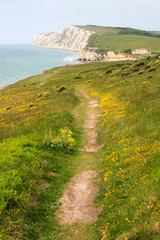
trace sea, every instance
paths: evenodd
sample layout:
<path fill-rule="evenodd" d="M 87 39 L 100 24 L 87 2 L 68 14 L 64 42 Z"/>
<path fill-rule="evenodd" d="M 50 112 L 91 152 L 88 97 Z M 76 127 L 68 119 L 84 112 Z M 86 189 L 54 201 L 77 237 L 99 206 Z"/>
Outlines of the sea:
<path fill-rule="evenodd" d="M 40 48 L 27 44 L 12 44 L 14 45 L 6 44 L 0 44 L 0 89 L 6 86 L 14 83 L 18 81 L 34 75 L 39 74 L 43 71 L 54 67 L 67 65 L 68 64 L 77 64 L 76 57 L 77 59 L 78 54 L 74 52 L 59 50 L 56 49 Z"/>

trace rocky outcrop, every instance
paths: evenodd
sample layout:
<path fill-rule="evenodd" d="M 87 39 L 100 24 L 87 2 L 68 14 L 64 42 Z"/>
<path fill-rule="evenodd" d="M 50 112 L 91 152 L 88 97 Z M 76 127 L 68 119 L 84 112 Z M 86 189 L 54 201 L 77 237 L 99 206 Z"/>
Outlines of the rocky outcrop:
<path fill-rule="evenodd" d="M 102 54 L 99 54 L 95 52 L 89 51 L 81 51 L 78 56 L 78 59 L 76 60 L 80 61 L 84 61 L 82 62 L 89 61 L 102 61 L 103 57 Z"/>
<path fill-rule="evenodd" d="M 35 35 L 33 41 L 33 45 L 40 47 L 47 48 L 51 48 L 62 49 L 66 50 L 79 51 L 85 48 L 88 42 L 89 37 L 94 33 L 92 32 L 79 27 L 74 26 L 70 26 L 61 30 L 56 33 L 43 34 Z"/>
<path fill-rule="evenodd" d="M 79 54 L 78 59 L 76 60 L 85 62 L 88 61 L 114 61 L 131 60 L 135 60 L 140 57 L 134 56 L 130 54 L 120 53 L 116 55 L 114 52 L 115 51 L 110 51 L 103 53 L 99 54 L 95 52 L 89 51 L 81 51 Z"/>

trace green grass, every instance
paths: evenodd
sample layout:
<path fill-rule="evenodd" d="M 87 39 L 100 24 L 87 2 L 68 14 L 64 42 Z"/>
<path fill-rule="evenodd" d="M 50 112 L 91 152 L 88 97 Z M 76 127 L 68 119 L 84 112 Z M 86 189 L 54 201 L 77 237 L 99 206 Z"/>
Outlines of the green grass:
<path fill-rule="evenodd" d="M 160 114 L 159 103 L 160 93 L 159 95 L 160 73 L 160 60 L 156 59 L 144 61 L 144 64 L 134 64 L 130 66 L 126 66 L 119 71 L 119 67 L 112 68 L 112 72 L 107 78 L 104 74 L 100 81 L 98 78 L 90 81 L 87 85 L 87 87 L 93 96 L 101 97 L 100 106 L 103 112 L 103 125 L 100 135 L 100 139 L 105 145 L 104 149 L 105 159 L 105 170 L 104 177 L 106 190 L 104 216 L 106 220 L 106 228 L 104 232 L 104 239 L 159 239 L 160 235 L 159 217 L 160 199 L 158 184 L 159 184 L 159 137 L 159 118 Z M 154 65 L 154 72 L 146 71 L 147 68 L 153 68 Z M 124 71 L 130 74 L 122 78 Z M 136 71 L 133 71 L 136 65 Z"/>
<path fill-rule="evenodd" d="M 71 167 L 74 163 L 77 152 L 77 148 L 79 140 L 80 129 L 76 126 L 71 111 L 79 101 L 74 92 L 73 88 L 66 86 L 66 91 L 62 92 L 58 92 L 59 84 L 54 84 L 48 81 L 52 77 L 49 72 L 45 77 L 40 75 L 29 78 L 5 89 L 1 91 L 1 125 L 0 129 L 1 137 L 0 146 L 1 144 L 0 163 L 1 186 L 0 189 L 1 201 L 0 206 L 1 220 L 1 227 L 2 239 L 7 239 L 12 236 L 15 239 L 38 239 L 39 233 L 44 231 L 44 222 L 51 222 L 45 218 L 49 215 L 53 217 L 58 206 L 57 202 L 62 191 L 62 187 L 72 175 L 72 171 Z M 53 137 L 57 136 L 60 129 L 67 128 L 71 130 L 76 144 L 73 150 L 62 149 L 64 151 L 55 150 L 45 146 L 44 142 L 46 138 L 52 131 Z M 48 194 L 52 194 L 52 202 L 50 198 L 50 204 L 52 204 L 52 211 L 48 212 L 49 201 Z M 8 106 L 12 108 L 7 110 Z"/>
<path fill-rule="evenodd" d="M 117 53 L 122 51 L 122 52 L 130 49 L 133 50 L 139 48 L 145 48 L 149 51 L 153 53 L 160 53 L 160 38 L 156 37 L 157 36 L 152 35 L 152 33 L 146 31 L 129 28 L 104 27 L 98 26 L 86 25 L 88 26 L 78 26 L 94 32 L 95 32 L 89 39 L 88 43 L 86 47 L 86 48 L 91 47 L 98 47 L 103 52 L 109 50 L 113 50 Z M 148 36 L 144 35 L 148 34 Z M 100 52 L 99 50 L 98 53 Z"/>
<path fill-rule="evenodd" d="M 23 80 L 0 91 L 0 144 L 1 148 L 0 157 L 0 178 L 1 182 L 0 193 L 0 209 L 1 213 L 0 220 L 0 239 L 93 239 L 109 239 L 139 239 L 143 240 L 150 239 L 159 239 L 160 230 L 159 219 L 160 196 L 159 191 L 159 155 L 160 149 L 159 120 L 160 112 L 159 108 L 160 98 L 159 88 L 160 84 L 160 60 L 156 57 L 134 62 L 94 63 L 56 68 L 46 71 L 42 74 Z M 59 207 L 59 199 L 70 178 L 84 169 L 102 170 L 99 180 L 95 180 L 100 187 L 100 191 L 95 201 L 95 205 L 105 205 L 96 223 L 89 225 L 82 224 L 60 225 L 57 220 L 56 213 Z M 85 120 L 86 101 L 83 96 L 84 86 L 91 96 L 99 99 L 103 116 L 98 124 L 99 130 L 98 144 L 104 144 L 103 150 L 95 154 L 82 154 L 80 150 L 85 141 L 83 130 L 83 124 Z M 52 148 L 43 143 L 52 131 L 53 140 L 58 136 L 60 129 L 67 128 L 72 131 L 75 145 L 72 150 Z M 59 92 L 60 87 L 65 87 L 65 91 Z"/>
<path fill-rule="evenodd" d="M 87 46 L 89 47 L 89 46 L 107 49 L 109 50 L 113 50 L 117 52 L 124 51 L 128 49 L 132 49 L 133 50 L 139 48 L 144 48 L 148 49 L 148 51 L 155 53 L 160 53 L 160 40 L 159 38 L 140 36 L 134 35 L 130 35 L 108 34 L 93 34 L 90 38 Z"/>
<path fill-rule="evenodd" d="M 93 31 L 97 34 L 113 34 L 130 35 L 137 35 L 141 36 L 154 37 L 159 38 L 160 36 L 158 31 L 156 32 L 157 31 L 153 32 L 155 31 L 149 31 L 137 29 L 125 27 L 109 27 L 92 25 L 88 25 L 84 26 L 78 25 L 78 27 L 83 28 L 88 30 Z"/>
<path fill-rule="evenodd" d="M 100 35 L 105 34 L 110 34 L 108 35 L 113 34 L 118 34 L 120 31 L 121 30 L 113 27 L 107 27 L 97 26 L 91 25 L 87 25 L 85 26 L 79 26 L 77 27 L 85 28 L 87 30 L 96 32 L 96 34 L 102 34 Z"/>

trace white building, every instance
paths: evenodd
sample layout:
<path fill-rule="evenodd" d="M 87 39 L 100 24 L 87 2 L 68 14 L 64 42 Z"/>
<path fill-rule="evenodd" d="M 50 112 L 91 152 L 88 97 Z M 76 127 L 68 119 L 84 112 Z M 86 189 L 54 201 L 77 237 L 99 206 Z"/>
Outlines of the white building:
<path fill-rule="evenodd" d="M 90 47 L 87 49 L 92 50 L 99 50 L 99 48 L 97 47 Z"/>
<path fill-rule="evenodd" d="M 140 48 L 142 49 L 138 49 L 132 50 L 132 54 L 140 54 L 141 55 L 146 54 L 150 54 L 152 53 L 148 52 L 148 50 L 144 48 Z"/>

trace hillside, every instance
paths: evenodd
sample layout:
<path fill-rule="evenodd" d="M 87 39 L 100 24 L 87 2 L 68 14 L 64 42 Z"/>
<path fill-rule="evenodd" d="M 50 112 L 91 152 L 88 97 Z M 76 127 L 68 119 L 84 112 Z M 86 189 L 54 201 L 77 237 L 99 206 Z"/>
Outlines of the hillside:
<path fill-rule="evenodd" d="M 90 37 L 87 47 L 89 47 L 89 46 L 101 48 L 107 50 L 113 49 L 115 52 L 119 52 L 128 50 L 129 49 L 133 50 L 137 48 L 145 48 L 149 50 L 150 52 L 155 53 L 160 53 L 160 39 L 158 38 L 149 37 L 134 35 L 130 35 L 108 34 L 98 35 L 100 34 L 95 34 Z"/>
<path fill-rule="evenodd" d="M 97 47 L 101 49 L 101 51 L 113 50 L 117 53 L 126 51 L 127 50 L 133 50 L 137 48 L 146 48 L 149 52 L 156 53 L 160 53 L 160 38 L 158 33 L 153 33 L 145 31 L 135 29 L 127 28 L 120 28 L 93 26 L 87 25 L 89 26 L 70 26 L 65 28 L 61 30 L 56 33 L 40 34 L 34 36 L 33 45 L 40 47 L 54 48 L 61 49 L 76 51 L 80 51 L 84 49 L 88 49 L 90 47 Z"/>
<path fill-rule="evenodd" d="M 131 240 L 135 239 L 146 240 L 160 240 L 160 199 L 159 188 L 160 166 L 160 131 L 159 126 L 160 106 L 160 59 L 156 57 L 149 57 L 139 61 L 133 61 L 102 63 L 101 62 L 60 67 L 47 70 L 41 74 L 30 77 L 0 90 L 0 143 L 1 147 L 0 158 L 0 239 L 9 240 L 35 239 L 100 240 Z M 63 203 L 69 200 L 80 199 L 73 194 L 84 191 L 84 199 L 86 199 L 85 185 L 86 181 L 89 194 L 89 219 L 85 218 L 85 222 L 81 220 L 69 224 L 64 221 L 63 214 Z M 83 219 L 83 206 L 87 207 L 88 202 L 77 207 L 72 206 Z M 74 182 L 80 191 L 74 191 Z M 68 196 L 68 185 L 70 190 L 69 198 L 63 196 Z"/>
<path fill-rule="evenodd" d="M 160 42 L 159 33 L 155 34 L 150 32 L 134 29 L 128 28 L 118 28 L 120 27 L 115 28 L 109 27 L 89 26 L 83 26 L 85 29 L 90 30 L 95 32 L 97 33 L 90 36 L 87 47 L 96 47 L 101 48 L 105 50 L 113 50 L 117 52 L 125 51 L 129 49 L 133 50 L 137 48 L 145 48 L 154 53 L 160 53 Z"/>

